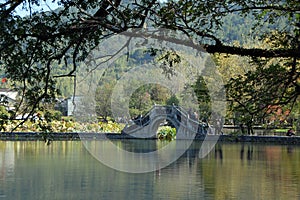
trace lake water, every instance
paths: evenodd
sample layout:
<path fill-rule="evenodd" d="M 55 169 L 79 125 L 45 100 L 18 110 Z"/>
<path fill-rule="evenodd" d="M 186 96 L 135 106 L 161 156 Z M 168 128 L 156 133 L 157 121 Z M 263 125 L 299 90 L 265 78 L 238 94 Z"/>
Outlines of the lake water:
<path fill-rule="evenodd" d="M 213 150 L 203 159 L 199 158 L 199 149 L 202 142 L 194 142 L 189 150 L 175 162 L 163 169 L 148 173 L 136 174 L 120 172 L 103 165 L 89 153 L 81 142 L 67 141 L 54 142 L 48 147 L 42 142 L 11 142 L 0 141 L 0 199 L 14 199 L 30 200 L 39 199 L 48 200 L 60 199 L 64 200 L 71 199 L 179 199 L 257 199 L 300 199 L 300 146 L 295 146 L 230 143 L 217 144 Z M 122 146 L 132 145 L 133 150 L 137 147 L 142 148 L 147 143 L 151 144 L 146 147 L 162 145 L 160 141 L 121 141 L 114 141 Z"/>

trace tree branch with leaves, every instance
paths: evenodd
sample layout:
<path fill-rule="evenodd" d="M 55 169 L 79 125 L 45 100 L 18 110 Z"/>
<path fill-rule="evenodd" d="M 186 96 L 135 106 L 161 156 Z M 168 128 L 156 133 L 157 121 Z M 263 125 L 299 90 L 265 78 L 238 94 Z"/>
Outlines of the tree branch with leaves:
<path fill-rule="evenodd" d="M 12 82 L 14 87 L 26 97 L 27 108 L 23 111 L 32 113 L 38 108 L 41 101 L 53 101 L 58 93 L 56 86 L 57 79 L 68 76 L 75 77 L 78 65 L 84 60 L 93 49 L 106 39 L 114 35 L 137 28 L 149 27 L 158 28 L 165 28 L 184 33 L 195 41 L 195 46 L 200 45 L 209 53 L 218 53 L 245 56 L 259 60 L 269 58 L 286 58 L 287 64 L 292 60 L 294 64 L 287 67 L 265 68 L 248 75 L 240 80 L 228 84 L 233 88 L 239 88 L 238 84 L 244 84 L 245 88 L 240 91 L 253 96 L 240 104 L 250 105 L 252 101 L 256 105 L 260 102 L 265 104 L 248 108 L 255 114 L 261 106 L 269 104 L 282 104 L 291 102 L 299 97 L 299 65 L 298 60 L 300 56 L 300 25 L 299 2 L 294 0 L 286 1 L 240 0 L 210 1 L 188 0 L 171 0 L 164 2 L 156 0 L 89 0 L 85 1 L 79 0 L 59 0 L 51 1 L 59 6 L 56 10 L 44 11 L 43 0 L 21 0 L 17 1 L 5 0 L 0 3 L 0 65 L 4 70 L 6 75 Z M 220 34 L 224 29 L 224 19 L 233 14 L 245 18 L 250 17 L 254 20 L 250 27 L 252 33 L 246 36 L 251 40 L 271 38 L 273 46 L 252 48 L 236 44 Z M 274 96 L 277 101 L 266 102 L 262 92 L 251 93 L 249 84 L 254 84 L 267 94 L 265 96 Z M 56 74 L 54 68 L 58 67 L 60 63 L 65 63 L 64 67 L 70 71 L 62 74 Z M 267 73 L 279 75 L 276 70 L 281 70 L 282 75 L 273 78 L 271 83 Z M 27 11 L 27 15 L 21 17 L 17 8 L 21 8 L 23 12 Z M 278 23 L 281 19 L 285 21 L 285 26 L 279 28 Z M 238 98 L 242 94 L 235 92 L 236 97 L 230 96 L 233 100 Z M 275 86 L 283 88 L 277 91 L 273 90 Z M 266 90 L 267 86 L 271 89 Z"/>

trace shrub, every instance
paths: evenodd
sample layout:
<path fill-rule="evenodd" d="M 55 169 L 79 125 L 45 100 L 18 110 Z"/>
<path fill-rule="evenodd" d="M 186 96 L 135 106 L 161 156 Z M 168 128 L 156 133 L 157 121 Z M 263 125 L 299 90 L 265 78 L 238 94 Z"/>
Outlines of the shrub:
<path fill-rule="evenodd" d="M 54 110 L 46 110 L 44 114 L 45 119 L 50 122 L 54 120 L 60 121 L 62 117 L 62 113 L 60 111 Z"/>
<path fill-rule="evenodd" d="M 174 105 L 178 106 L 179 104 L 179 100 L 174 93 L 170 98 L 166 100 L 166 105 Z"/>
<path fill-rule="evenodd" d="M 164 127 L 159 127 L 157 135 L 158 139 L 162 140 L 166 140 L 170 141 L 176 138 L 176 129 L 169 126 L 162 126 Z"/>
<path fill-rule="evenodd" d="M 9 118 L 9 113 L 4 106 L 0 106 L 0 131 L 4 130 L 4 132 L 6 128 L 5 127 L 7 122 Z"/>

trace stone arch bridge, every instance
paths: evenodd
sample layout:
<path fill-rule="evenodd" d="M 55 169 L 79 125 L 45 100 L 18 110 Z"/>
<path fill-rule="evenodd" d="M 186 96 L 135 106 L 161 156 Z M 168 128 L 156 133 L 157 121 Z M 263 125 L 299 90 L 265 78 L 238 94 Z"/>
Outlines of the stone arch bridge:
<path fill-rule="evenodd" d="M 206 124 L 202 123 L 199 123 L 196 119 L 191 117 L 184 109 L 178 106 L 162 106 L 155 105 L 151 109 L 147 114 L 132 121 L 132 123 L 127 125 L 122 131 L 122 134 L 127 134 L 139 138 L 156 138 L 157 131 L 159 127 L 166 123 L 172 124 L 176 129 L 176 139 L 193 139 L 197 135 L 203 135 L 207 134 Z"/>

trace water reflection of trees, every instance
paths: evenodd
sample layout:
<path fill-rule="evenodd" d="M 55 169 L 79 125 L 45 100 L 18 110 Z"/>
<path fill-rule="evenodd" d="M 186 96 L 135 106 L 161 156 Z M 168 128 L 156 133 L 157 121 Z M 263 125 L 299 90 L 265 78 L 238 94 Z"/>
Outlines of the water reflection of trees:
<path fill-rule="evenodd" d="M 215 159 L 220 159 L 222 162 L 223 157 L 223 153 L 222 146 L 221 144 L 216 144 L 215 149 Z"/>
<path fill-rule="evenodd" d="M 294 146 L 292 145 L 287 145 L 287 152 L 288 154 L 292 154 L 294 150 Z"/>
<path fill-rule="evenodd" d="M 253 158 L 253 144 L 249 144 L 245 145 L 245 143 L 242 143 L 240 153 L 240 158 L 243 162 L 244 158 L 245 152 L 245 146 L 247 146 L 246 155 L 246 157 L 247 161 L 251 161 Z"/>

